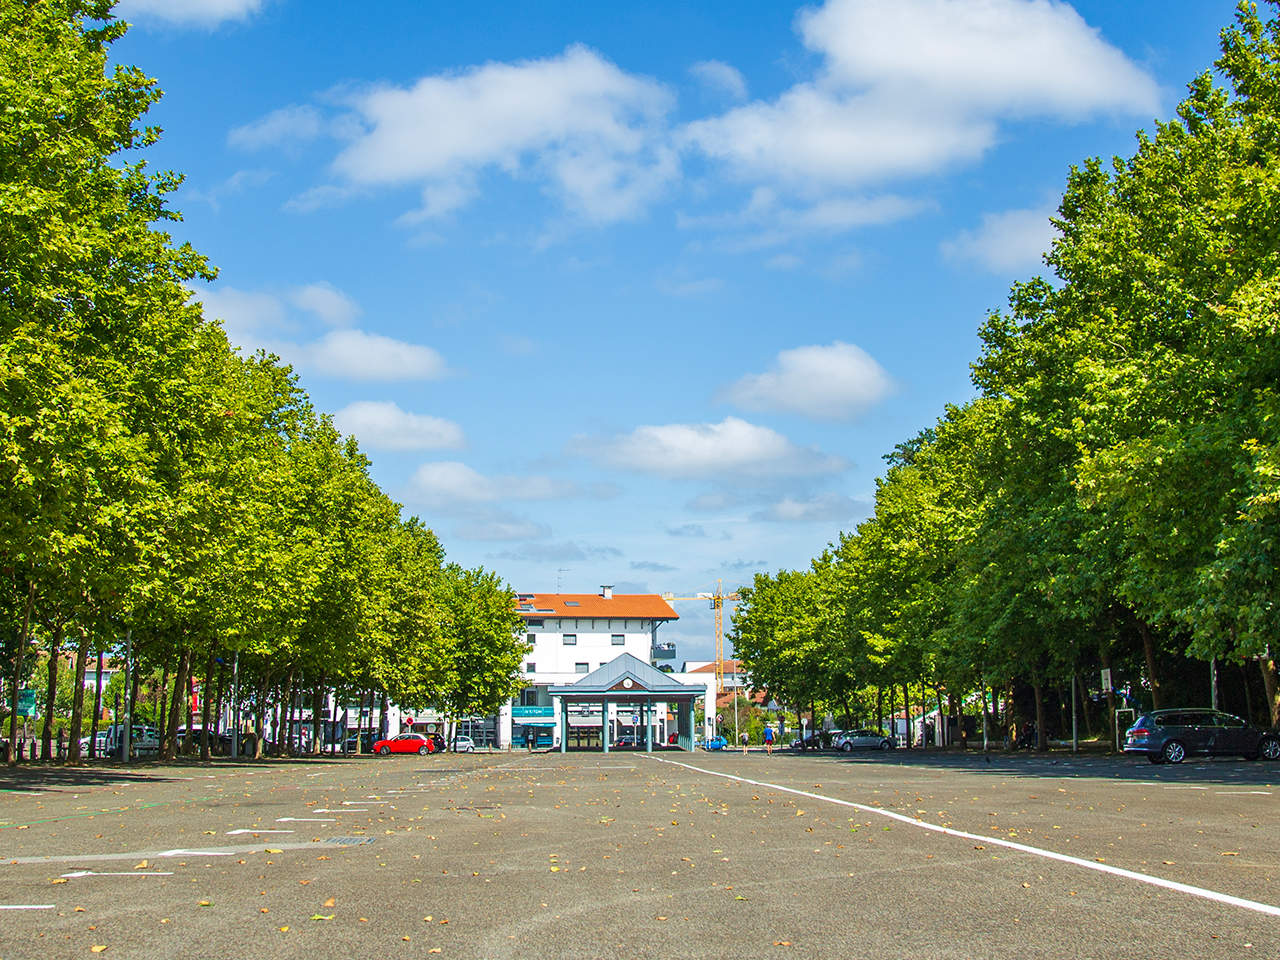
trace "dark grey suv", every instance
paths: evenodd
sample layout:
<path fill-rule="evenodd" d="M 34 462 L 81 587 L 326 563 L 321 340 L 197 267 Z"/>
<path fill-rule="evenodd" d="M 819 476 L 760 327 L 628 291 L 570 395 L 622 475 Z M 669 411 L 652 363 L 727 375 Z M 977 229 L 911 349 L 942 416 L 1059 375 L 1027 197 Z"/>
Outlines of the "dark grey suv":
<path fill-rule="evenodd" d="M 1190 755 L 1239 755 L 1249 759 L 1280 760 L 1280 738 L 1275 731 L 1262 730 L 1233 715 L 1208 709 L 1183 708 L 1152 711 L 1141 715 L 1127 731 L 1124 749 L 1126 753 L 1146 754 L 1152 763 L 1179 763 Z"/>

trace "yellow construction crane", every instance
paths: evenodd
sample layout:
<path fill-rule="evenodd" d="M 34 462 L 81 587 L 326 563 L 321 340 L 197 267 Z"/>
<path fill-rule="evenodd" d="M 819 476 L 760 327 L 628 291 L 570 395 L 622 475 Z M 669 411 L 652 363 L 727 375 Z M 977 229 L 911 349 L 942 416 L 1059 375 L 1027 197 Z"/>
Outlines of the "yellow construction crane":
<path fill-rule="evenodd" d="M 723 611 L 725 602 L 736 603 L 741 599 L 737 591 L 726 595 L 723 591 L 723 580 L 717 580 L 715 592 L 702 592 L 690 597 L 678 597 L 671 593 L 661 594 L 665 601 L 705 599 L 709 601 L 714 612 L 715 648 L 715 665 L 717 695 L 725 692 L 724 677 Z"/>

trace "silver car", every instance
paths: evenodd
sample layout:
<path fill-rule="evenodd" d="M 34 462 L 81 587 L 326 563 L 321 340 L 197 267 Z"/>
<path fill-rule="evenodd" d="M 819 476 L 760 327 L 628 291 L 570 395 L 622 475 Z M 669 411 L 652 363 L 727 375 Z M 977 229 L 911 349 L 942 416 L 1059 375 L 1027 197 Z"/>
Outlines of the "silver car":
<path fill-rule="evenodd" d="M 894 739 L 883 731 L 871 729 L 860 729 L 841 733 L 832 742 L 833 747 L 844 752 L 851 752 L 856 749 L 868 749 L 889 750 L 895 746 Z"/>

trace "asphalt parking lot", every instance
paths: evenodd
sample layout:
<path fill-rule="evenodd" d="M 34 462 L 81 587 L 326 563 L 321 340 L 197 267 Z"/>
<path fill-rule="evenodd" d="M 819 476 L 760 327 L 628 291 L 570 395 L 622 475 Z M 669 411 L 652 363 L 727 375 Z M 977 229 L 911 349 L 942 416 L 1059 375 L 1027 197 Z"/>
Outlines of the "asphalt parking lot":
<path fill-rule="evenodd" d="M 1162 768 L 1124 758 L 914 753 L 869 756 L 611 753 L 448 755 L 200 765 L 26 769 L 0 774 L 0 959 L 105 956 L 146 958 L 615 957 L 1275 957 L 1280 954 L 1279 765 L 1224 760 Z"/>

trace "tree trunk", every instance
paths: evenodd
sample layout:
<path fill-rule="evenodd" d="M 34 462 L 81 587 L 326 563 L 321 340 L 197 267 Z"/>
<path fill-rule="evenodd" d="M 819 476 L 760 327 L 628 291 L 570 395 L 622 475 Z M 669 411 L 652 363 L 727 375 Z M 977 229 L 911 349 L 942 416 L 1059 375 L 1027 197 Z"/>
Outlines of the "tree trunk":
<path fill-rule="evenodd" d="M 962 749 L 967 745 L 962 716 L 960 710 L 959 699 L 955 693 L 948 692 L 947 698 L 948 702 L 948 747 L 955 742 L 951 737 L 950 726 L 954 724 L 956 731 L 956 735 L 961 745 Z"/>
<path fill-rule="evenodd" d="M 890 725 L 889 730 L 890 736 L 896 740 L 897 733 L 896 716 L 896 692 L 895 685 L 890 683 L 888 688 L 889 698 L 889 715 Z"/>
<path fill-rule="evenodd" d="M 91 759 L 97 758 L 97 743 L 99 726 L 102 710 L 102 675 L 104 663 L 104 652 L 100 650 L 97 655 L 95 679 L 94 713 L 90 732 L 89 755 Z"/>
<path fill-rule="evenodd" d="M 1269 717 L 1269 725 L 1273 727 L 1280 725 L 1280 684 L 1277 677 L 1277 666 L 1272 651 L 1268 645 L 1267 653 L 1259 659 L 1259 665 L 1262 673 Z"/>
<path fill-rule="evenodd" d="M 1036 733 L 1037 737 L 1036 750 L 1043 751 L 1047 749 L 1047 745 L 1044 724 L 1044 714 L 1043 691 L 1040 680 L 1036 679 L 1033 683 L 1033 688 L 1037 729 Z"/>
<path fill-rule="evenodd" d="M 380 720 L 379 724 L 380 732 L 380 738 L 386 739 L 389 735 L 387 712 L 388 710 L 388 697 L 387 692 L 383 689 L 380 701 Z"/>
<path fill-rule="evenodd" d="M 879 730 L 884 730 L 884 716 L 883 689 L 878 684 L 876 689 L 877 719 L 877 726 Z"/>
<path fill-rule="evenodd" d="M 253 759 L 260 760 L 264 753 L 265 747 L 264 743 L 267 718 L 267 697 L 270 679 L 269 675 L 264 668 L 264 673 L 260 681 L 257 700 L 255 707 L 255 729 L 256 739 Z"/>
<path fill-rule="evenodd" d="M 208 762 L 210 758 L 209 725 L 211 713 L 210 678 L 213 671 L 214 662 L 213 649 L 209 649 L 206 660 L 201 686 L 201 735 L 200 756 L 201 762 Z"/>
<path fill-rule="evenodd" d="M 1077 687 L 1080 710 L 1084 721 L 1086 737 L 1091 740 L 1094 736 L 1092 726 L 1089 710 L 1089 702 L 1086 696 L 1085 685 L 1083 676 L 1077 677 Z"/>
<path fill-rule="evenodd" d="M 141 672 L 139 668 L 139 657 L 135 656 L 129 680 L 131 689 L 129 693 L 128 706 L 125 713 L 129 716 L 131 726 L 137 722 L 136 717 L 137 707 L 141 686 Z"/>
<path fill-rule="evenodd" d="M 80 629 L 80 641 L 76 651 L 73 702 L 67 761 L 74 763 L 80 761 L 80 740 L 82 735 L 84 696 L 84 680 L 86 675 L 89 640 L 87 632 Z"/>
<path fill-rule="evenodd" d="M 291 728 L 292 710 L 292 704 L 294 689 L 294 671 L 290 670 L 282 691 L 281 705 L 280 709 L 283 731 L 277 738 L 277 756 L 283 756 L 288 752 L 292 753 L 292 732 Z"/>
<path fill-rule="evenodd" d="M 312 736 L 311 755 L 317 755 L 322 752 L 323 736 L 323 710 L 325 677 L 321 675 L 317 684 L 312 693 Z"/>
<path fill-rule="evenodd" d="M 162 666 L 162 673 L 156 703 L 156 710 L 158 734 L 158 739 L 163 746 L 167 741 L 166 733 L 168 729 L 167 716 L 169 666 L 167 660 Z"/>
<path fill-rule="evenodd" d="M 43 720 L 41 737 L 42 745 L 42 757 L 46 760 L 53 760 L 52 729 L 55 709 L 58 677 L 60 663 L 61 643 L 64 631 L 63 625 L 59 624 L 52 632 L 49 651 L 50 657 L 48 666 L 45 703 L 45 715 Z"/>
<path fill-rule="evenodd" d="M 213 711 L 214 733 L 220 736 L 224 730 L 222 722 L 224 707 L 224 697 L 227 668 L 225 662 L 219 665 Z"/>
<path fill-rule="evenodd" d="M 29 582 L 21 630 L 18 637 L 18 642 L 13 661 L 13 673 L 10 692 L 9 745 L 8 765 L 14 766 L 18 763 L 19 747 L 17 736 L 17 716 L 20 686 L 22 678 L 24 657 L 29 638 L 30 620 L 35 591 L 35 582 Z"/>
<path fill-rule="evenodd" d="M 1162 701 L 1160 682 L 1156 671 L 1155 652 L 1154 642 L 1148 625 L 1140 619 L 1136 620 L 1142 641 L 1152 695 L 1153 710 L 1161 709 Z"/>
<path fill-rule="evenodd" d="M 186 679 L 189 674 L 192 655 L 190 648 L 185 648 L 181 651 L 179 663 L 175 674 L 172 697 L 168 709 L 168 721 L 166 725 L 165 738 L 162 743 L 162 756 L 168 760 L 174 759 L 177 752 L 177 729 L 182 715 L 181 710 Z M 188 730 L 188 741 L 190 738 L 190 731 Z"/>
<path fill-rule="evenodd" d="M 909 684 L 903 683 L 903 692 L 904 714 L 906 745 L 909 750 L 913 747 L 913 729 L 910 704 L 910 695 Z"/>

